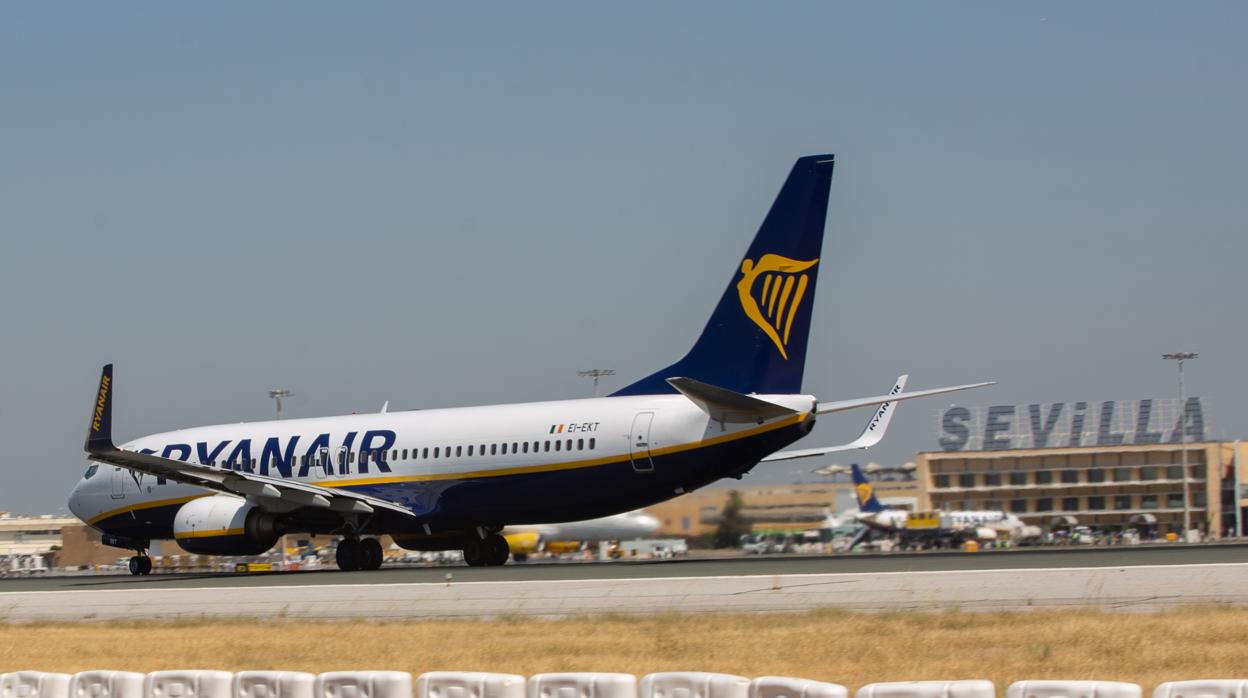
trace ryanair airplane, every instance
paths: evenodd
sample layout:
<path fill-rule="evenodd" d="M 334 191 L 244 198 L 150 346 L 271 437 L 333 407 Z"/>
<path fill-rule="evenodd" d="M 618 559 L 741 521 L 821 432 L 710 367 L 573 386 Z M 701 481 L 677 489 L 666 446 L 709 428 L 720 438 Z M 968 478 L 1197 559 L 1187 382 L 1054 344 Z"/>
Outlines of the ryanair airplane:
<path fill-rule="evenodd" d="M 383 559 L 377 536 L 390 534 L 398 545 L 414 551 L 461 549 L 469 566 L 504 565 L 510 554 L 503 527 L 590 519 L 631 511 L 689 492 L 725 477 L 740 477 L 760 462 L 809 457 L 874 445 L 882 437 L 889 406 L 898 401 L 987 385 L 983 383 L 863 398 L 825 403 L 801 391 L 833 166 L 831 154 L 799 158 L 695 345 L 682 359 L 603 398 L 344 416 L 198 427 L 152 435 L 116 447 L 112 438 L 113 367 L 103 367 L 85 445 L 89 466 L 68 500 L 74 514 L 103 533 L 106 544 L 136 551 L 129 564 L 132 574 L 150 574 L 149 541 L 170 538 L 190 554 L 249 555 L 266 552 L 285 532 L 339 535 L 336 561 L 341 570 L 378 569 Z M 820 415 L 872 406 L 880 407 L 860 438 L 842 446 L 782 451 L 811 432 Z"/>

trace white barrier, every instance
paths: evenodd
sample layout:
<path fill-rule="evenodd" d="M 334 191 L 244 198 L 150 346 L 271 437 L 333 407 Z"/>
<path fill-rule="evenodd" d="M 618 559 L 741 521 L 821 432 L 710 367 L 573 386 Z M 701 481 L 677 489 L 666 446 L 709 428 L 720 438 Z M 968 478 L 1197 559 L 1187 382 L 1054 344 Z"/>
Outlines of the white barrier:
<path fill-rule="evenodd" d="M 959 681 L 924 681 L 902 682 L 872 683 L 858 689 L 854 698 L 996 698 L 996 688 L 990 680 L 961 680 Z"/>
<path fill-rule="evenodd" d="M 478 672 L 430 672 L 419 675 L 415 691 L 417 698 L 526 698 L 526 682 L 525 677 L 513 674 Z"/>
<path fill-rule="evenodd" d="M 633 674 L 580 672 L 578 673 L 550 673 L 534 675 L 527 680 L 527 698 L 637 698 L 637 679 Z"/>
<path fill-rule="evenodd" d="M 1072 680 L 1035 680 L 1031 681 L 1018 681 L 1009 686 L 1006 693 L 1006 698 L 1141 698 L 1141 687 L 1137 684 L 1124 682 Z"/>
<path fill-rule="evenodd" d="M 17 671 L 0 675 L 0 698 L 68 698 L 71 675 L 67 674 L 32 671 Z"/>
<path fill-rule="evenodd" d="M 315 681 L 314 698 L 412 698 L 412 682 L 410 673 L 393 671 L 344 671 L 319 674 Z"/>
<path fill-rule="evenodd" d="M 848 698 L 848 689 L 844 686 L 838 684 L 818 682 L 799 678 L 768 676 L 755 678 L 750 685 L 749 698 Z"/>
<path fill-rule="evenodd" d="M 149 673 L 146 678 L 144 692 L 145 698 L 232 698 L 233 688 L 233 673 L 213 670 L 168 670 Z"/>
<path fill-rule="evenodd" d="M 1153 698 L 1248 698 L 1248 680 L 1189 680 L 1163 683 L 1155 688 L 1152 695 Z"/>
<path fill-rule="evenodd" d="M 0 672 L 0 698 L 849 698 L 846 686 L 792 677 L 765 676 L 750 680 L 742 676 L 702 672 L 664 672 L 645 675 L 639 682 L 633 674 L 588 672 L 544 673 L 527 678 L 513 674 L 474 672 L 430 672 L 420 675 L 414 684 L 410 673 L 394 671 L 347 671 L 313 674 L 301 672 L 261 671 L 172 670 L 142 673 L 96 670 L 73 675 L 33 671 Z M 1004 698 L 1142 698 L 1139 684 L 1112 681 L 1064 680 L 1030 680 L 1011 683 Z M 996 698 L 995 686 L 988 680 L 871 683 L 858 689 L 853 698 Z M 1169 681 L 1154 688 L 1151 698 L 1248 698 L 1248 679 Z"/>
<path fill-rule="evenodd" d="M 316 677 L 313 673 L 278 671 L 244 671 L 235 674 L 233 689 L 234 698 L 314 698 Z"/>
<path fill-rule="evenodd" d="M 69 694 L 71 698 L 144 698 L 144 691 L 146 675 L 141 673 L 120 671 L 86 671 L 73 675 L 69 685 Z"/>
<path fill-rule="evenodd" d="M 749 698 L 750 680 L 744 677 L 727 674 L 700 672 L 666 672 L 644 675 L 640 685 L 640 698 Z"/>

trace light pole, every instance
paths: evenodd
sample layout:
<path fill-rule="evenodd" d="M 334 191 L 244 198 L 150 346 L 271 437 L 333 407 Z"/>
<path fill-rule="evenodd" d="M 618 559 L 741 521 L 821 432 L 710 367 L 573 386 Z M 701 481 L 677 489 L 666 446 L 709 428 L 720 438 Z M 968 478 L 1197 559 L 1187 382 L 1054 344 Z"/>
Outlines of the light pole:
<path fill-rule="evenodd" d="M 583 377 L 591 377 L 593 380 L 593 390 L 592 394 L 594 398 L 598 397 L 599 378 L 614 375 L 615 371 L 612 369 L 590 369 L 588 370 L 582 370 L 578 371 L 578 376 Z"/>
<path fill-rule="evenodd" d="M 277 388 L 269 391 L 268 394 L 270 398 L 275 399 L 276 405 L 277 419 L 282 420 L 282 399 L 294 396 L 294 393 L 287 389 Z"/>
<path fill-rule="evenodd" d="M 1242 509 L 1240 505 L 1241 482 L 1240 478 L 1241 474 L 1240 470 L 1239 443 L 1237 439 L 1233 445 L 1234 450 L 1233 455 L 1235 523 L 1235 537 L 1241 537 L 1243 534 L 1243 528 Z"/>
<path fill-rule="evenodd" d="M 1198 358 L 1199 354 L 1192 352 L 1175 352 L 1162 355 L 1163 360 L 1176 360 L 1178 367 L 1179 404 L 1180 417 L 1179 421 L 1181 452 L 1181 461 L 1183 488 L 1184 520 L 1183 532 L 1185 542 L 1189 534 L 1191 519 L 1186 446 L 1187 438 L 1186 400 L 1184 387 L 1183 372 L 1184 362 Z"/>

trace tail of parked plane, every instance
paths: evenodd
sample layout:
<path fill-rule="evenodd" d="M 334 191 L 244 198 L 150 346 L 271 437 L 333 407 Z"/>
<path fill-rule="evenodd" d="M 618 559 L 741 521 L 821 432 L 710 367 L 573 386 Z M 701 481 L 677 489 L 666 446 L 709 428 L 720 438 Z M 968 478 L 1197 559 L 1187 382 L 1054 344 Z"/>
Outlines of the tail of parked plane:
<path fill-rule="evenodd" d="M 739 393 L 800 394 L 823 238 L 829 190 L 834 164 L 833 155 L 815 155 L 798 159 L 742 261 L 736 266 L 731 281 L 698 340 L 685 358 L 618 391 L 614 395 L 661 394 L 675 392 L 666 378 L 685 377 Z"/>
<path fill-rule="evenodd" d="M 874 513 L 882 511 L 886 508 L 879 502 L 874 493 L 873 487 L 868 481 L 857 464 L 851 464 L 852 475 L 859 511 L 865 513 Z"/>

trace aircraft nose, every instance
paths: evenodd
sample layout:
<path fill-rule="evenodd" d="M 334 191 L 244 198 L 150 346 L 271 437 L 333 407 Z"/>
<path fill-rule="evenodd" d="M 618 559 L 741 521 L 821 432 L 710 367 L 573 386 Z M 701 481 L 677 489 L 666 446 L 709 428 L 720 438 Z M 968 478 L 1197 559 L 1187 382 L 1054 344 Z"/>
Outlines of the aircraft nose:
<path fill-rule="evenodd" d="M 75 484 L 70 493 L 68 500 L 68 509 L 78 518 L 85 521 L 84 510 L 85 512 L 83 491 L 85 480 L 81 480 Z"/>

